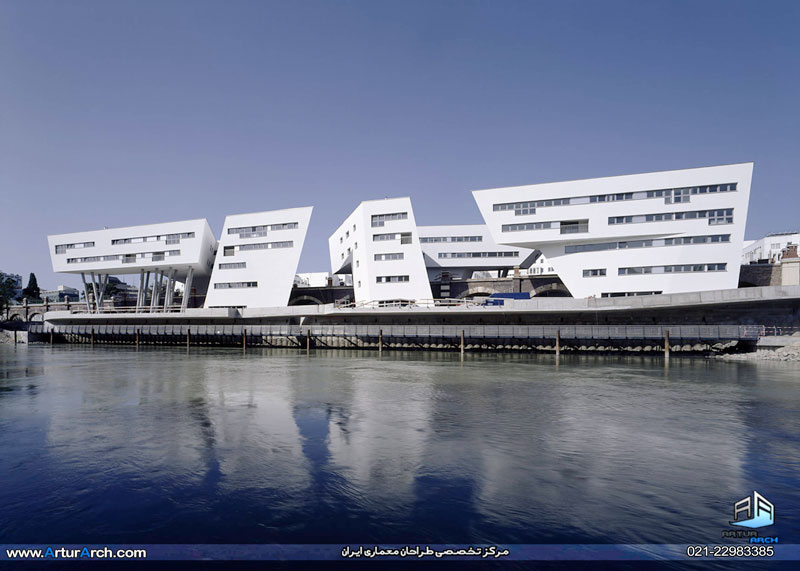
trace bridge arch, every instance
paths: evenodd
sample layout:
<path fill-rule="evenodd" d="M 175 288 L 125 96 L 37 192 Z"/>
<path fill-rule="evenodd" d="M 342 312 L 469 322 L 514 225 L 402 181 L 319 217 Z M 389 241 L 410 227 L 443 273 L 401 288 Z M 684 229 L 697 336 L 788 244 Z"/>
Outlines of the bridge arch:
<path fill-rule="evenodd" d="M 495 293 L 499 293 L 496 289 L 483 286 L 474 286 L 458 295 L 456 299 L 466 299 L 476 297 L 485 297 Z"/>
<path fill-rule="evenodd" d="M 290 301 L 289 306 L 314 305 L 325 305 L 322 301 L 315 297 L 307 295 L 303 295 L 294 298 Z"/>
<path fill-rule="evenodd" d="M 531 297 L 572 297 L 568 289 L 562 283 L 549 283 L 535 288 L 531 293 Z"/>
<path fill-rule="evenodd" d="M 33 313 L 28 316 L 28 322 L 35 322 L 33 321 L 39 322 L 43 321 L 43 314 L 38 312 L 34 313 Z"/>

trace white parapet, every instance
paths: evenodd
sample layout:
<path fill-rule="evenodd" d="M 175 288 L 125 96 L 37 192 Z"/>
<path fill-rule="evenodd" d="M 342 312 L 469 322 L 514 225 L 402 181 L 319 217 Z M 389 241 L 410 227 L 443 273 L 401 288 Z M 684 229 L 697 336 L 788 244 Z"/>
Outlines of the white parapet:
<path fill-rule="evenodd" d="M 258 308 L 287 306 L 312 212 L 312 206 L 290 209 L 226 216 L 206 300 L 205 307 L 237 307 Z"/>
<path fill-rule="evenodd" d="M 411 202 L 407 197 L 362 202 L 329 238 L 329 247 L 332 274 L 352 274 L 356 302 L 391 301 L 414 301 L 431 299 L 432 295 L 423 257 Z"/>
<path fill-rule="evenodd" d="M 752 162 L 728 165 L 474 191 L 473 195 L 495 241 L 500 244 L 540 249 L 574 297 L 608 297 L 737 288 L 753 166 Z"/>

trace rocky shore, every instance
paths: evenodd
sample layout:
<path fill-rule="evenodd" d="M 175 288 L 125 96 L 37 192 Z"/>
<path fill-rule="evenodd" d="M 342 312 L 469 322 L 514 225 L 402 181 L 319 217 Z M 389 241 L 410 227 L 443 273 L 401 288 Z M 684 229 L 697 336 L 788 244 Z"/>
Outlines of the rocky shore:
<path fill-rule="evenodd" d="M 773 350 L 758 350 L 755 352 L 748 353 L 728 354 L 716 357 L 725 360 L 738 361 L 800 361 L 800 339 L 795 343 Z"/>

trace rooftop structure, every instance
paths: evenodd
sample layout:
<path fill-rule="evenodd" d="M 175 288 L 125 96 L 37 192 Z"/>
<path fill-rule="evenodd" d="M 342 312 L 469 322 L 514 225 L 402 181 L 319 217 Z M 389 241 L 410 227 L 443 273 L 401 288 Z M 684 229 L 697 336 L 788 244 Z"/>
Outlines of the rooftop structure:
<path fill-rule="evenodd" d="M 753 163 L 729 165 L 475 191 L 473 195 L 495 241 L 500 244 L 540 250 L 574 297 L 610 297 L 737 288 Z"/>

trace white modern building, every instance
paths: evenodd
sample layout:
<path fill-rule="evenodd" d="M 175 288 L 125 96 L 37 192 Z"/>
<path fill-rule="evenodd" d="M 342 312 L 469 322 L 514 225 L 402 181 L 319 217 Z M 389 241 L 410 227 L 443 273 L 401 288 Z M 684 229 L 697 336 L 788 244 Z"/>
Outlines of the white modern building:
<path fill-rule="evenodd" d="M 228 216 L 225 221 L 204 307 L 275 307 L 288 305 L 296 271 L 311 217 L 312 207 L 297 208 Z"/>
<path fill-rule="evenodd" d="M 540 250 L 574 297 L 608 297 L 737 288 L 753 166 L 752 162 L 728 165 L 474 191 L 473 195 L 495 241 L 500 244 Z"/>
<path fill-rule="evenodd" d="M 444 272 L 452 279 L 470 279 L 476 271 L 496 271 L 503 275 L 516 268 L 528 269 L 536 258 L 535 251 L 528 248 L 496 244 L 487 226 L 482 224 L 470 225 L 422 226 L 417 227 L 428 274 L 429 281 L 440 281 Z"/>
<path fill-rule="evenodd" d="M 431 300 L 432 295 L 410 198 L 405 197 L 362 202 L 329 238 L 329 248 L 332 274 L 352 274 L 355 300 L 359 302 L 389 302 Z"/>
<path fill-rule="evenodd" d="M 748 241 L 743 248 L 741 264 L 745 265 L 762 261 L 766 263 L 780 263 L 783 250 L 791 244 L 797 245 L 800 244 L 800 232 L 779 232 L 772 233 L 758 240 Z"/>
<path fill-rule="evenodd" d="M 206 219 L 181 221 L 47 236 L 54 272 L 81 274 L 87 305 L 93 300 L 90 310 L 101 311 L 110 275 L 139 274 L 137 310 L 157 310 L 172 306 L 176 282 L 184 282 L 186 291 L 194 292 L 201 297 L 205 293 L 214 260 L 217 244 Z M 182 304 L 185 309 L 190 296 L 184 294 Z M 146 299 L 150 288 L 153 293 Z"/>
<path fill-rule="evenodd" d="M 60 285 L 52 290 L 40 290 L 40 297 L 44 300 L 55 302 L 59 302 L 67 300 L 76 302 L 80 300 L 80 293 L 77 289 L 64 285 Z"/>

